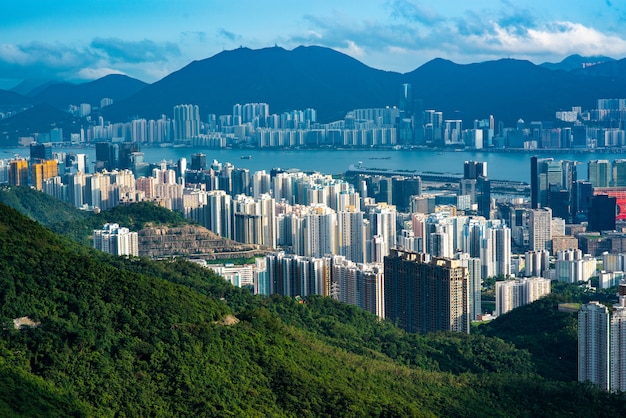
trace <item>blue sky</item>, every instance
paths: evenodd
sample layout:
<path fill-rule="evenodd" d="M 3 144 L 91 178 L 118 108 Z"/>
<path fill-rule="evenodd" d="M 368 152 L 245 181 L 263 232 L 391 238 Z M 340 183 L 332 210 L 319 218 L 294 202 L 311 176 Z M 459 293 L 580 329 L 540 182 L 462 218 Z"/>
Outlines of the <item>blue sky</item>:
<path fill-rule="evenodd" d="M 9 88 L 25 79 L 60 79 L 78 82 L 96 79 L 110 73 L 122 73 L 149 82 L 154 82 L 194 60 L 204 59 L 223 51 L 243 46 L 255 49 L 277 45 L 289 49 L 302 45 L 321 45 L 346 53 L 374 68 L 403 72 L 411 71 L 433 58 L 442 57 L 462 64 L 509 57 L 529 60 L 537 64 L 546 61 L 557 62 L 574 53 L 585 55 L 606 55 L 617 59 L 626 57 L 626 3 L 622 0 L 441 0 L 432 2 L 412 0 L 301 0 L 295 1 L 275 0 L 20 0 L 3 2 L 0 23 L 0 88 Z"/>

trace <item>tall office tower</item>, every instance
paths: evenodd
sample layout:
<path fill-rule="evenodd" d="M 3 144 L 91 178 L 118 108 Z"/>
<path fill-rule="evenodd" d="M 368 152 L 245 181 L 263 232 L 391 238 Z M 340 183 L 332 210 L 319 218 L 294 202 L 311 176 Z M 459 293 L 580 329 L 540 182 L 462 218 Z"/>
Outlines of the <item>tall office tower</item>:
<path fill-rule="evenodd" d="M 592 185 L 594 187 L 609 187 L 611 184 L 611 168 L 609 160 L 593 160 L 588 162 L 588 180 Z"/>
<path fill-rule="evenodd" d="M 252 177 L 252 182 L 251 186 L 252 190 L 252 196 L 256 198 L 263 194 L 271 192 L 271 179 L 270 175 L 263 170 L 254 173 Z"/>
<path fill-rule="evenodd" d="M 12 159 L 9 164 L 9 170 L 8 174 L 9 184 L 13 186 L 28 186 L 28 161 L 25 159 Z"/>
<path fill-rule="evenodd" d="M 96 151 L 96 165 L 95 170 L 98 171 L 103 170 L 101 169 L 111 170 L 118 167 L 119 159 L 119 147 L 117 144 L 113 144 L 105 142 L 97 142 L 95 147 Z"/>
<path fill-rule="evenodd" d="M 392 204 L 393 198 L 393 189 L 392 182 L 391 178 L 380 176 L 372 176 L 367 179 L 367 183 L 368 195 L 374 198 L 378 202 Z"/>
<path fill-rule="evenodd" d="M 355 263 L 340 256 L 333 256 L 331 260 L 332 271 L 331 276 L 331 296 L 339 301 L 357 306 L 367 311 L 380 317 L 383 312 L 382 283 L 382 265 L 378 264 L 369 264 Z"/>
<path fill-rule="evenodd" d="M 490 218 L 491 204 L 491 193 L 490 182 L 487 177 L 487 162 L 464 161 L 464 177 L 460 181 L 460 195 L 469 195 L 471 204 L 478 204 L 478 213 L 488 219 Z"/>
<path fill-rule="evenodd" d="M 198 135 L 200 132 L 200 124 L 199 107 L 195 105 L 186 104 L 188 105 L 181 104 L 181 105 L 174 106 L 173 110 L 174 136 L 174 140 L 186 140 Z"/>
<path fill-rule="evenodd" d="M 225 238 L 233 239 L 232 212 L 232 203 L 231 196 L 222 190 L 215 190 L 207 192 L 207 204 L 204 209 L 207 213 L 206 218 L 208 222 L 207 228 L 213 232 Z"/>
<path fill-rule="evenodd" d="M 530 159 L 531 191 L 531 208 L 536 209 L 540 207 L 539 199 L 540 195 L 540 191 L 539 189 L 540 185 L 539 176 L 540 172 L 539 161 L 538 157 L 532 156 Z"/>
<path fill-rule="evenodd" d="M 626 187 L 626 159 L 618 159 L 612 162 L 612 185 L 616 187 Z"/>
<path fill-rule="evenodd" d="M 605 195 L 596 195 L 591 197 L 589 201 L 588 218 L 588 231 L 602 231 L 615 230 L 616 227 L 617 201 L 616 197 Z"/>
<path fill-rule="evenodd" d="M 445 120 L 443 128 L 443 140 L 445 145 L 457 145 L 464 144 L 463 140 L 462 131 L 462 120 L 457 119 L 453 120 Z"/>
<path fill-rule="evenodd" d="M 476 179 L 479 177 L 487 177 L 487 162 L 468 161 L 464 161 L 464 177 L 462 178 L 469 179 Z"/>
<path fill-rule="evenodd" d="M 422 184 L 421 177 L 417 176 L 411 178 L 400 176 L 394 176 L 392 179 L 392 204 L 395 205 L 400 212 L 408 212 L 410 207 L 410 201 L 412 196 L 420 196 L 422 193 Z"/>
<path fill-rule="evenodd" d="M 552 237 L 551 234 L 552 212 L 550 208 L 542 208 L 540 209 L 534 209 L 530 212 L 529 223 L 529 246 L 531 250 L 538 251 L 546 249 L 551 250 L 551 241 Z"/>
<path fill-rule="evenodd" d="M 396 243 L 396 219 L 397 215 L 395 206 L 389 205 L 385 203 L 378 203 L 378 204 L 366 207 L 365 216 L 369 222 L 370 228 L 370 236 L 376 236 L 382 238 L 382 241 L 378 240 L 381 245 L 380 249 L 382 256 L 388 255 L 391 248 L 395 247 Z M 371 250 L 370 255 L 372 258 L 366 261 L 382 262 L 382 259 L 373 259 L 375 252 Z"/>
<path fill-rule="evenodd" d="M 444 258 L 430 258 L 427 254 L 401 251 L 394 248 L 389 256 L 384 257 L 384 295 L 385 317 L 407 331 L 423 333 L 442 331 L 455 331 L 469 333 L 470 328 L 469 285 L 469 276 L 467 268 L 463 267 L 461 261 Z"/>
<path fill-rule="evenodd" d="M 555 161 L 551 158 L 539 159 L 536 157 L 531 157 L 531 208 L 536 209 L 546 207 L 550 207 L 558 211 L 561 217 L 569 220 L 571 217 L 570 209 L 573 184 L 577 179 L 577 167 L 580 163 L 573 161 Z"/>
<path fill-rule="evenodd" d="M 134 164 L 136 158 L 136 154 L 139 153 L 139 144 L 131 142 L 124 142 L 119 145 L 119 158 L 117 166 L 112 168 L 131 169 L 135 169 Z M 143 160 L 139 161 L 143 163 Z"/>
<path fill-rule="evenodd" d="M 138 256 L 139 252 L 138 247 L 138 232 L 130 232 L 128 228 L 121 227 L 117 224 L 107 222 L 101 230 L 93 230 L 94 236 L 94 248 L 107 253 L 120 256 L 125 255 Z"/>
<path fill-rule="evenodd" d="M 582 306 L 578 314 L 578 381 L 583 382 L 588 381 L 608 391 L 610 388 L 610 341 L 609 337 L 610 331 L 609 311 L 607 307 L 597 302 L 593 301 Z"/>
<path fill-rule="evenodd" d="M 423 113 L 423 122 L 424 136 L 425 142 L 430 143 L 434 145 L 443 145 L 443 113 L 439 111 L 431 110 L 425 110 Z"/>
<path fill-rule="evenodd" d="M 579 180 L 574 183 L 572 194 L 572 208 L 571 210 L 574 223 L 579 223 L 588 220 L 588 206 L 589 200 L 593 195 L 593 188 L 591 182 L 587 181 Z"/>
<path fill-rule="evenodd" d="M 367 258 L 366 233 L 363 221 L 363 212 L 354 210 L 337 211 L 337 254 L 344 256 L 351 261 L 359 263 L 364 263 Z"/>
<path fill-rule="evenodd" d="M 197 154 L 192 154 L 191 159 L 191 165 L 190 169 L 199 171 L 202 170 L 206 170 L 207 168 L 207 162 L 206 155 L 202 153 L 195 153 Z"/>
<path fill-rule="evenodd" d="M 467 253 L 457 253 L 454 257 L 460 261 L 462 266 L 468 269 L 469 291 L 469 300 L 470 320 L 476 320 L 482 313 L 482 297 L 481 293 L 482 285 L 482 281 L 481 262 L 479 258 L 473 258 Z"/>
<path fill-rule="evenodd" d="M 31 185 L 37 190 L 42 190 L 44 181 L 50 178 L 58 176 L 58 164 L 56 160 L 38 160 L 39 162 L 31 163 Z"/>
<path fill-rule="evenodd" d="M 501 281 L 497 281 L 495 290 L 496 296 L 496 315 L 499 316 L 508 312 L 516 308 L 533 302 L 546 295 L 550 294 L 550 279 L 536 277 L 531 278 Z"/>
<path fill-rule="evenodd" d="M 414 106 L 412 94 L 412 84 L 406 83 L 401 85 L 399 101 L 399 110 L 403 113 L 402 117 L 412 117 L 414 110 Z"/>
<path fill-rule="evenodd" d="M 41 160 L 52 160 L 52 144 L 48 143 L 30 143 L 30 161 Z"/>

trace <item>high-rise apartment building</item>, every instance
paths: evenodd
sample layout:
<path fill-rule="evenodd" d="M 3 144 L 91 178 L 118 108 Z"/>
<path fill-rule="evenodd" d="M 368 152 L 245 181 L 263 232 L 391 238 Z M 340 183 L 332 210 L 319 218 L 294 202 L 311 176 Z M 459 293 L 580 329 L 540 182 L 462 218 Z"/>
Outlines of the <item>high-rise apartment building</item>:
<path fill-rule="evenodd" d="M 469 290 L 469 275 L 466 267 L 463 267 L 461 261 L 445 258 L 431 258 L 428 254 L 404 251 L 394 249 L 389 256 L 384 257 L 384 292 L 385 318 L 397 323 L 400 327 L 410 332 L 425 333 L 439 331 L 455 331 L 469 333 L 470 321 Z"/>
<path fill-rule="evenodd" d="M 607 307 L 597 302 L 593 301 L 582 306 L 578 314 L 578 381 L 583 382 L 588 381 L 600 387 L 605 390 L 609 390 L 610 386 L 610 323 L 609 311 Z"/>
<path fill-rule="evenodd" d="M 381 318 L 384 318 L 383 301 L 383 288 L 382 284 L 383 276 L 383 266 L 380 264 L 371 264 L 355 263 L 340 256 L 331 257 L 332 262 L 331 287 L 331 296 L 340 301 L 357 306 Z"/>
<path fill-rule="evenodd" d="M 174 106 L 173 110 L 174 118 L 173 116 L 174 130 L 174 140 L 183 140 L 192 138 L 200 134 L 200 121 L 199 108 L 197 105 L 185 104 Z"/>
<path fill-rule="evenodd" d="M 550 279 L 536 277 L 531 278 L 501 281 L 497 281 L 495 290 L 496 296 L 496 315 L 502 315 L 518 307 L 531 303 L 540 298 L 550 293 Z"/>
<path fill-rule="evenodd" d="M 289 255 L 282 252 L 270 253 L 266 257 L 267 280 L 268 280 L 271 293 L 294 297 L 299 296 L 319 295 L 330 296 L 330 291 L 331 262 L 330 258 L 317 258 L 305 257 L 294 255 Z"/>
<path fill-rule="evenodd" d="M 8 176 L 9 180 L 9 184 L 13 186 L 28 186 L 28 161 L 25 159 L 12 159 L 9 164 L 9 171 Z"/>
<path fill-rule="evenodd" d="M 40 162 L 31 163 L 31 185 L 37 190 L 43 190 L 43 181 L 52 178 L 58 176 L 58 161 L 50 159 L 52 160 L 36 160 Z"/>
<path fill-rule="evenodd" d="M 139 252 L 138 247 L 138 232 L 130 232 L 128 228 L 120 227 L 119 224 L 108 223 L 100 230 L 94 230 L 94 248 L 114 255 L 123 256 L 123 255 L 138 256 Z"/>
<path fill-rule="evenodd" d="M 535 251 L 546 250 L 544 249 L 551 250 L 551 238 L 552 212 L 550 208 L 543 208 L 539 209 L 534 209 L 530 212 L 529 221 L 529 246 L 531 250 Z"/>

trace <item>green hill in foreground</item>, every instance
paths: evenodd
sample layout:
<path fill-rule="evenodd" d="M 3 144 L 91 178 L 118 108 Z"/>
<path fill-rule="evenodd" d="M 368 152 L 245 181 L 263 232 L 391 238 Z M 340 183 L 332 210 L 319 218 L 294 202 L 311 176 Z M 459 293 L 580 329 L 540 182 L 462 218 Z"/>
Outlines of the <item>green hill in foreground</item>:
<path fill-rule="evenodd" d="M 498 338 L 460 335 L 411 336 L 355 308 L 317 297 L 303 305 L 282 297 L 260 298 L 230 285 L 207 270 L 183 261 L 154 261 L 110 257 L 57 236 L 8 207 L 0 204 L 0 416 L 95 416 L 99 417 L 176 416 L 477 416 L 619 416 L 625 400 L 623 396 L 611 395 L 574 382 L 549 381 L 538 374 L 528 351 L 520 350 Z M 13 319 L 27 317 L 35 324 L 15 330 Z"/>

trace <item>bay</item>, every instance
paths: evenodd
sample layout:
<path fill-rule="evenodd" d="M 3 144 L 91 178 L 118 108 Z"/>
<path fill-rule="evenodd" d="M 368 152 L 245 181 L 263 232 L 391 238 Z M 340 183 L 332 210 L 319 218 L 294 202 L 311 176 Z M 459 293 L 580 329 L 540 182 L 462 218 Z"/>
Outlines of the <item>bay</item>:
<path fill-rule="evenodd" d="M 197 153 L 205 153 L 208 163 L 215 160 L 223 164 L 229 162 L 238 168 L 248 168 L 251 173 L 262 170 L 269 172 L 272 168 L 297 169 L 304 171 L 316 171 L 326 174 L 339 174 L 360 163 L 363 168 L 378 168 L 390 170 L 447 173 L 459 174 L 463 172 L 463 162 L 468 160 L 487 162 L 488 177 L 493 180 L 502 180 L 530 182 L 530 156 L 537 155 L 543 158 L 551 157 L 557 160 L 571 160 L 583 163 L 578 171 L 578 179 L 587 179 L 587 164 L 590 160 L 601 159 L 614 160 L 626 157 L 620 153 L 590 152 L 506 152 L 460 151 L 368 149 L 215 149 L 196 147 L 140 147 L 146 162 L 155 163 L 162 161 L 176 162 L 181 158 L 186 158 L 189 166 L 191 162 L 191 155 Z M 87 154 L 91 164 L 95 162 L 95 147 L 72 147 L 62 146 L 53 148 L 53 152 L 70 152 Z M 11 158 L 15 155 L 29 157 L 29 147 L 5 148 L 0 158 Z"/>

